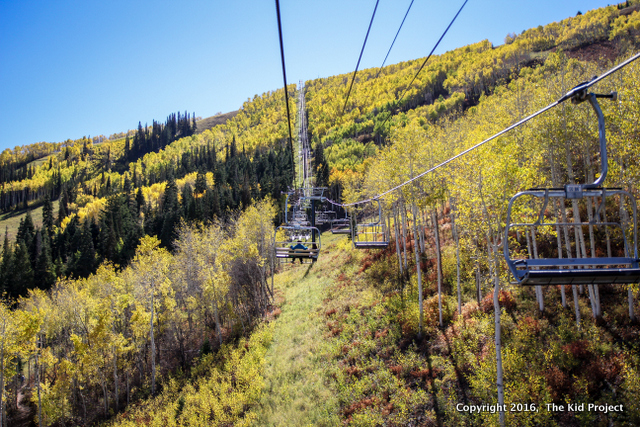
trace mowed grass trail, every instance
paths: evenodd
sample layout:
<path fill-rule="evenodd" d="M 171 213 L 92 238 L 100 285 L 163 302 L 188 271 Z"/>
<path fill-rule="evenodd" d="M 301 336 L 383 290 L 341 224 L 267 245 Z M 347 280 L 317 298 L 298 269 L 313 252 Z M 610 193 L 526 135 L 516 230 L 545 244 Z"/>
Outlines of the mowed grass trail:
<path fill-rule="evenodd" d="M 334 426 L 340 424 L 336 394 L 330 387 L 327 378 L 326 360 L 322 356 L 324 316 L 323 301 L 326 297 L 326 290 L 333 280 L 334 272 L 329 254 L 337 237 L 327 233 L 323 236 L 323 246 L 317 263 L 304 265 L 284 266 L 284 271 L 276 276 L 275 286 L 277 295 L 276 300 L 284 301 L 280 304 L 282 312 L 274 322 L 273 341 L 266 355 L 265 382 L 264 392 L 258 411 L 258 426 Z"/>

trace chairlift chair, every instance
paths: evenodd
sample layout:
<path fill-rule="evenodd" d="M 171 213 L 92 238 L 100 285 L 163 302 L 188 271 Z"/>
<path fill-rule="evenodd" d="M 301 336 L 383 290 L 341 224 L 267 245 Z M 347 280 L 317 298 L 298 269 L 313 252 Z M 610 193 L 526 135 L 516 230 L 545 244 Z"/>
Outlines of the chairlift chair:
<path fill-rule="evenodd" d="M 621 189 L 601 187 L 607 175 L 607 157 L 604 118 L 595 97 L 608 97 L 615 98 L 615 94 L 609 95 L 595 95 L 584 91 L 571 100 L 576 103 L 588 100 L 595 111 L 599 121 L 599 142 L 601 158 L 601 174 L 592 184 L 569 184 L 562 188 L 535 188 L 520 192 L 511 198 L 508 205 L 503 247 L 504 257 L 517 283 L 521 285 L 600 284 L 639 283 L 640 279 L 637 238 L 637 210 L 636 201 L 632 194 Z M 517 202 L 526 200 L 541 207 L 532 209 Z M 571 201 L 570 216 L 566 214 L 565 201 Z M 511 222 L 514 215 L 526 220 L 519 222 Z M 579 217 L 586 209 L 589 218 L 585 220 Z M 554 212 L 555 220 L 549 220 L 550 212 Z M 533 222 L 534 213 L 537 218 Z"/>
<path fill-rule="evenodd" d="M 331 221 L 331 234 L 351 234 L 351 221 L 345 212 L 345 218 L 338 218 Z"/>
<path fill-rule="evenodd" d="M 389 243 L 387 237 L 386 229 L 384 221 L 382 217 L 382 211 L 380 201 L 376 200 L 378 205 L 377 216 L 374 221 L 366 223 L 358 223 L 357 220 L 358 215 L 354 215 L 355 220 L 352 223 L 351 233 L 353 245 L 357 249 L 385 249 Z M 365 215 L 369 216 L 365 211 Z"/>
<path fill-rule="evenodd" d="M 280 226 L 275 229 L 274 237 L 275 257 L 282 263 L 299 261 L 302 263 L 313 263 L 317 260 L 321 246 L 319 230 L 315 227 L 293 226 Z M 315 231 L 318 240 L 309 242 Z M 294 239 L 290 240 L 293 235 Z"/>
<path fill-rule="evenodd" d="M 335 217 L 335 211 L 329 210 L 318 210 L 315 212 L 316 220 L 316 224 L 323 224 L 330 223 Z"/>

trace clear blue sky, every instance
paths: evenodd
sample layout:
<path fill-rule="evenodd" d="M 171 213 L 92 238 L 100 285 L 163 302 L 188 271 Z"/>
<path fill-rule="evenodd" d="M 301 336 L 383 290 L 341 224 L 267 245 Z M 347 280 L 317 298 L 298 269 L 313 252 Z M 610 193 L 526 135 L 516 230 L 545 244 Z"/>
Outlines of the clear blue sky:
<path fill-rule="evenodd" d="M 238 109 L 248 97 L 283 87 L 274 0 L 145 1 L 125 0 L 98 1 L 0 0 L 0 149 L 43 141 L 53 142 L 125 131 L 156 119 L 162 121 L 172 112 L 187 110 L 203 117 Z M 280 0 L 288 82 L 353 72 L 376 0 Z M 485 39 L 497 45 L 502 44 L 506 34 L 557 21 L 611 3 L 603 0 L 470 0 L 439 47 L 437 54 Z M 426 56 L 448 24 L 463 1 L 416 0 L 387 64 Z M 380 66 L 411 0 L 381 0 L 360 68 Z"/>

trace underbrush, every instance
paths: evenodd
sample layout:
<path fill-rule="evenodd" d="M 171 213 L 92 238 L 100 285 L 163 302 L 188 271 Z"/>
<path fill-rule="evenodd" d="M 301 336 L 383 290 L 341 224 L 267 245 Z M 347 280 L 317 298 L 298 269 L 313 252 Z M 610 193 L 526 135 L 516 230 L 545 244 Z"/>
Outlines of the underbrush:
<path fill-rule="evenodd" d="M 341 267 L 322 314 L 325 318 L 326 357 L 331 359 L 331 377 L 337 389 L 341 416 L 345 425 L 358 426 L 454 425 L 459 426 L 499 425 L 498 412 L 489 406 L 497 404 L 496 367 L 493 296 L 490 290 L 480 302 L 475 301 L 474 283 L 463 283 L 463 311 L 458 313 L 455 286 L 445 287 L 442 298 L 444 328 L 439 327 L 437 284 L 431 279 L 424 282 L 424 323 L 422 337 L 418 337 L 418 309 L 417 280 L 414 276 L 403 282 L 397 276 L 397 257 L 393 254 L 385 256 L 345 248 Z M 567 290 L 567 308 L 561 306 L 560 290 L 553 287 L 545 290 L 545 312 L 539 312 L 533 290 L 506 286 L 500 293 L 502 344 L 506 413 L 506 426 L 640 425 L 640 405 L 637 398 L 640 392 L 640 363 L 637 325 L 625 320 L 626 290 L 601 287 L 604 317 L 597 321 L 592 318 L 586 294 L 579 298 L 582 319 L 580 327 L 576 325 L 571 290 Z M 606 405 L 622 405 L 623 411 L 589 411 L 587 404 Z M 465 405 L 489 405 L 483 412 L 475 413 L 465 409 Z M 584 411 L 570 409 L 568 405 L 585 403 Z M 424 275 L 430 278 L 429 262 Z"/>
<path fill-rule="evenodd" d="M 119 415 L 115 421 L 109 422 L 104 426 L 121 427 L 148 426 L 166 427 L 199 426 L 223 426 L 227 425 L 242 426 L 251 425 L 257 419 L 252 407 L 259 401 L 263 386 L 264 356 L 272 338 L 272 325 L 266 324 L 257 328 L 249 338 L 242 338 L 235 344 L 226 344 L 215 354 L 211 353 L 204 355 L 193 369 L 190 378 L 171 378 L 167 380 L 160 395 L 154 398 L 128 408 L 126 412 Z"/>

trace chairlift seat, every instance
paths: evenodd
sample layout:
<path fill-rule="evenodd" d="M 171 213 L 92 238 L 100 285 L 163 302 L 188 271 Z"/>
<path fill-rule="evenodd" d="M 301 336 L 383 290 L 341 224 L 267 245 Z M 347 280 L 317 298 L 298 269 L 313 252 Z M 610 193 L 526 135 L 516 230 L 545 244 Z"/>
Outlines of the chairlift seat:
<path fill-rule="evenodd" d="M 637 246 L 637 212 L 635 199 L 632 194 L 620 189 L 604 188 L 583 188 L 570 195 L 565 189 L 541 189 L 537 188 L 521 192 L 513 196 L 508 206 L 505 236 L 509 236 L 511 228 L 521 228 L 535 230 L 545 227 L 549 227 L 558 231 L 563 228 L 576 229 L 591 227 L 601 227 L 620 230 L 624 252 L 632 256 L 603 257 L 559 258 L 544 257 L 512 258 L 508 240 L 503 247 L 506 262 L 517 283 L 524 286 L 554 285 L 624 284 L 640 283 L 640 269 Z M 600 197 L 602 201 L 596 205 L 596 220 L 575 222 L 546 221 L 545 214 L 550 198 L 579 199 L 584 197 Z M 605 198 L 615 196 L 628 199 L 631 210 L 629 225 L 625 227 L 623 223 L 611 221 L 602 221 L 599 214 L 605 210 Z M 535 222 L 511 223 L 511 215 L 514 202 L 521 197 L 543 200 Z M 578 239 L 574 232 L 572 248 L 579 244 Z M 532 233 L 531 239 L 532 245 L 537 240 Z M 628 232 L 630 238 L 626 237 Z"/>
<path fill-rule="evenodd" d="M 320 239 L 320 233 L 318 229 L 314 227 L 290 226 L 279 226 L 274 234 L 275 257 L 281 262 L 292 262 L 296 260 L 315 262 L 319 255 L 321 246 Z M 293 236 L 298 238 L 293 242 L 289 238 L 282 241 L 275 241 L 277 235 L 279 230 L 285 231 L 285 233 L 297 233 Z M 312 235 L 315 230 L 318 240 L 309 242 L 306 235 L 304 245 L 300 241 L 301 233 L 307 232 Z M 295 246 L 291 243 L 298 243 Z"/>
<path fill-rule="evenodd" d="M 376 200 L 378 206 L 377 213 L 377 219 L 374 214 L 375 221 L 360 224 L 355 221 L 355 228 L 351 230 L 354 248 L 359 249 L 383 249 L 387 248 L 389 243 L 387 237 L 385 222 L 382 216 L 382 208 L 379 200 Z"/>
<path fill-rule="evenodd" d="M 640 282 L 640 268 L 604 268 L 602 269 L 568 269 L 546 270 L 523 270 L 517 273 L 518 284 L 525 286 L 546 285 L 577 285 L 600 284 L 627 284 Z"/>
<path fill-rule="evenodd" d="M 373 241 L 369 242 L 365 241 L 360 241 L 358 242 L 354 242 L 354 247 L 358 249 L 384 249 L 388 247 L 389 242 L 385 241 Z"/>
<path fill-rule="evenodd" d="M 340 219 L 332 220 L 331 225 L 331 230 L 332 234 L 351 234 L 350 225 L 350 219 L 348 218 L 344 218 Z"/>

